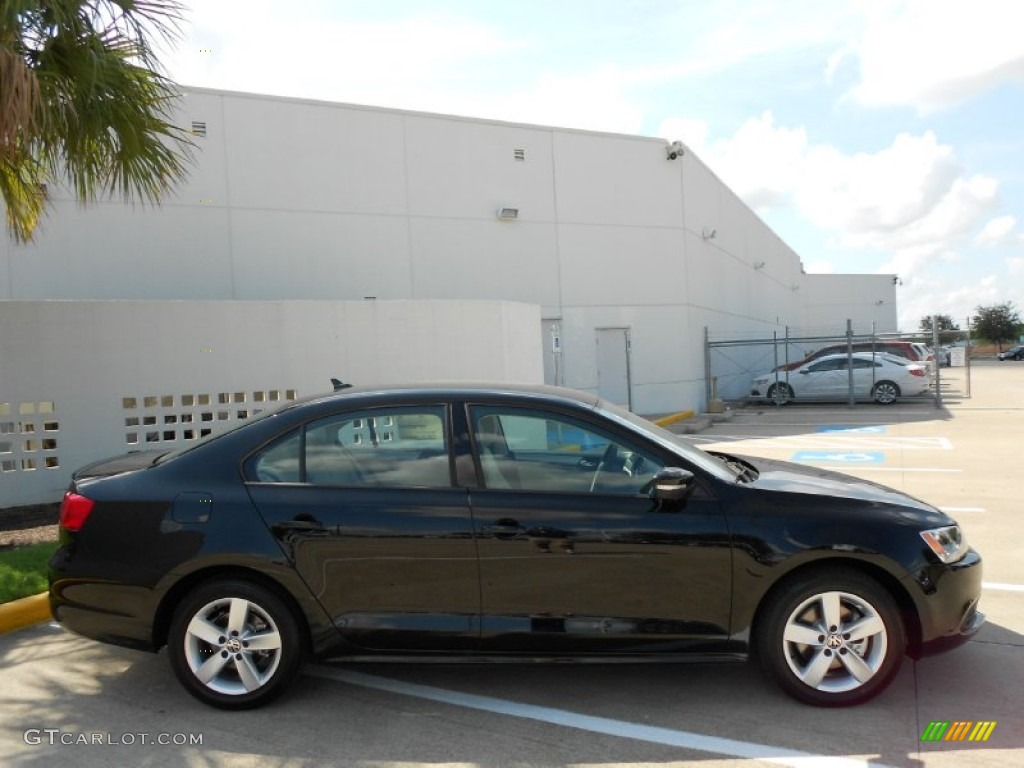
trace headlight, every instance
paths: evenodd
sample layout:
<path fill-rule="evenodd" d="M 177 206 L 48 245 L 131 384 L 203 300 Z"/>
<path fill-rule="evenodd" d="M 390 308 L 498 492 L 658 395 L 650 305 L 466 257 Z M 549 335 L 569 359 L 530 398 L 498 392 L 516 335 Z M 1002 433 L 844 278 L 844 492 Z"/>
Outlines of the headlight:
<path fill-rule="evenodd" d="M 929 547 L 939 558 L 944 563 L 954 563 L 963 557 L 968 548 L 965 540 L 958 525 L 953 525 L 920 532 L 921 537 Z"/>

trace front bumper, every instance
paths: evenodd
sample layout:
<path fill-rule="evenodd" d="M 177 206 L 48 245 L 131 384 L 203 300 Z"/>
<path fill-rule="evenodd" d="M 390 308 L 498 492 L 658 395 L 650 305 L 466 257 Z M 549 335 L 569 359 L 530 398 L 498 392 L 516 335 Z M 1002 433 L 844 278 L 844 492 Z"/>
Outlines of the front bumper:
<path fill-rule="evenodd" d="M 910 650 L 915 657 L 930 655 L 953 649 L 965 643 L 975 635 L 985 621 L 985 615 L 978 610 L 982 587 L 982 559 L 974 549 L 968 549 L 967 555 L 954 564 L 928 565 L 907 577 L 920 619 L 920 646 Z"/>

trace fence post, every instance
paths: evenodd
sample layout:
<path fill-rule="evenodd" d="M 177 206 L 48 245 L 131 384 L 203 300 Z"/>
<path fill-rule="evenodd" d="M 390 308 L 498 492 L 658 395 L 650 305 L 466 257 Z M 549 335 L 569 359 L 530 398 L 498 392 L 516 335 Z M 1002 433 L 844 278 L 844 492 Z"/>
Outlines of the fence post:
<path fill-rule="evenodd" d="M 705 409 L 712 399 L 711 384 L 711 370 L 710 347 L 708 326 L 703 326 L 704 340 L 705 374 L 705 382 L 706 396 Z"/>
<path fill-rule="evenodd" d="M 941 379 L 941 362 L 939 358 L 939 343 L 938 316 L 933 314 L 932 319 L 932 341 L 933 357 L 935 365 L 934 381 L 935 393 L 935 408 L 942 408 Z"/>
<path fill-rule="evenodd" d="M 848 318 L 846 334 L 847 341 L 848 385 L 848 404 L 851 409 L 855 407 L 854 381 L 853 360 L 853 340 L 852 319 Z"/>

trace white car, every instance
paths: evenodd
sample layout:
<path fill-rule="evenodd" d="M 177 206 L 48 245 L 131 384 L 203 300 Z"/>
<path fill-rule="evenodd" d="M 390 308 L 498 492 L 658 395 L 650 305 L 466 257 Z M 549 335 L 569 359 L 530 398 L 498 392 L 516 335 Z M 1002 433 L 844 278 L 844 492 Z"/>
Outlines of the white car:
<path fill-rule="evenodd" d="M 784 405 L 795 399 L 808 400 L 841 400 L 849 397 L 850 359 L 846 353 L 830 355 L 816 359 L 791 371 L 781 371 L 765 373 L 754 378 L 751 387 L 751 398 L 769 400 L 779 405 Z M 859 399 L 870 398 L 883 405 L 893 403 L 901 397 L 918 395 L 926 391 L 930 384 L 927 363 L 914 363 L 900 357 L 885 353 L 858 352 L 852 354 L 854 396 Z"/>

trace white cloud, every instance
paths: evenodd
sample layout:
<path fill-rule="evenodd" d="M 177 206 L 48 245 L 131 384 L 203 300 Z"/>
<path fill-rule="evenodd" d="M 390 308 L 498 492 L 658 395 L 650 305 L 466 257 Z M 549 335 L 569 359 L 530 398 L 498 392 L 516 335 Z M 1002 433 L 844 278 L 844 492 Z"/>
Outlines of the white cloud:
<path fill-rule="evenodd" d="M 898 3 L 864 0 L 859 3 L 866 20 L 862 36 L 847 47 L 859 60 L 860 82 L 848 95 L 866 106 L 912 105 L 921 113 L 954 105 L 1004 82 L 1024 82 L 1024 49 L 1020 42 L 1020 31 L 1024 23 L 1024 5 L 1014 0 L 908 0 Z"/>
<path fill-rule="evenodd" d="M 168 68 L 176 81 L 188 85 L 371 104 L 438 110 L 437 101 L 464 81 L 472 63 L 529 47 L 529 41 L 507 39 L 492 25 L 442 13 L 406 16 L 385 21 L 346 21 L 327 7 L 297 3 L 293 13 L 282 13 L 280 4 L 261 0 L 219 0 L 215 3 L 196 3 L 188 15 L 185 38 L 168 60 Z"/>
<path fill-rule="evenodd" d="M 994 218 L 987 222 L 983 229 L 979 232 L 974 241 L 977 245 L 985 247 L 996 247 L 1005 243 L 1016 226 L 1017 221 L 1016 217 L 1009 215 L 1006 215 Z"/>
<path fill-rule="evenodd" d="M 837 271 L 833 263 L 823 260 L 817 260 L 809 263 L 805 265 L 805 272 L 809 274 L 833 274 Z"/>
<path fill-rule="evenodd" d="M 829 144 L 812 144 L 804 127 L 793 128 L 776 125 L 771 111 L 747 121 L 731 138 L 708 143 L 707 139 L 692 145 L 710 167 L 752 207 L 763 212 L 772 207 L 791 206 L 809 223 L 830 235 L 831 244 L 838 249 L 887 251 L 892 257 L 878 271 L 899 273 L 906 280 L 934 261 L 956 260 L 959 246 L 988 218 L 998 202 L 998 181 L 982 174 L 968 175 L 959 163 L 951 146 L 941 144 L 930 130 L 920 135 L 899 134 L 889 146 L 874 152 L 845 153 Z"/>
<path fill-rule="evenodd" d="M 1000 277 L 993 273 L 984 273 L 967 284 L 946 277 L 929 279 L 910 289 L 902 289 L 900 296 L 900 325 L 904 328 L 917 328 L 922 317 L 934 314 L 949 314 L 961 328 L 965 327 L 967 317 L 974 315 L 977 306 L 994 304 L 1013 300 L 1013 292 Z"/>
<path fill-rule="evenodd" d="M 709 127 L 706 121 L 698 119 L 684 118 L 673 118 L 662 122 L 658 130 L 658 135 L 669 141 L 679 140 L 691 148 L 705 147 L 709 134 Z"/>
<path fill-rule="evenodd" d="M 1024 257 L 1008 257 L 1005 261 L 1008 273 L 1013 276 L 1024 275 Z"/>

